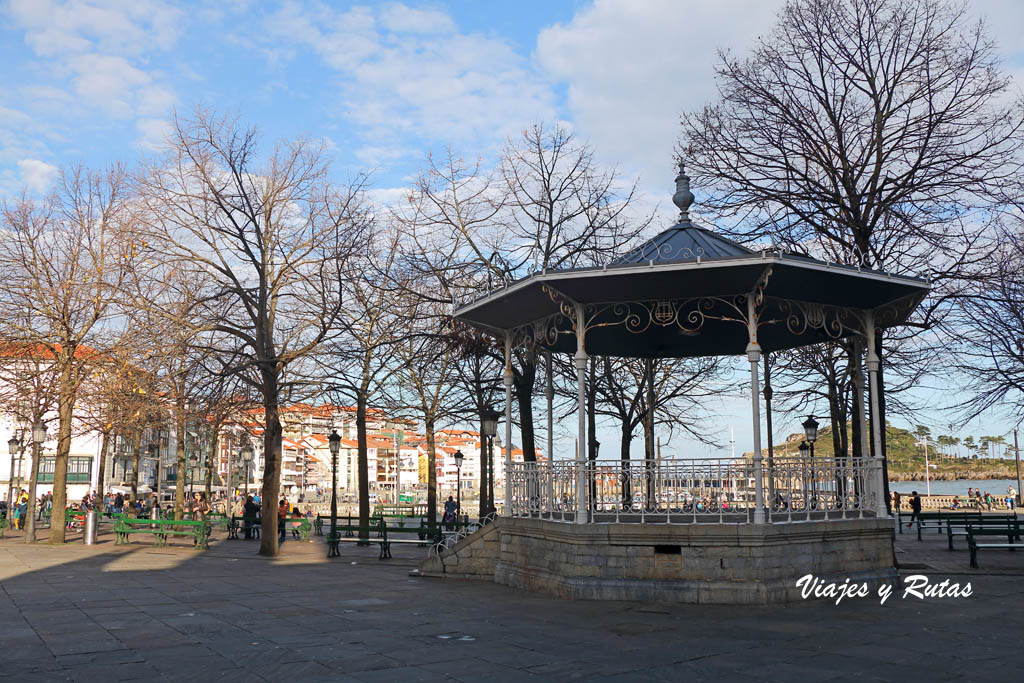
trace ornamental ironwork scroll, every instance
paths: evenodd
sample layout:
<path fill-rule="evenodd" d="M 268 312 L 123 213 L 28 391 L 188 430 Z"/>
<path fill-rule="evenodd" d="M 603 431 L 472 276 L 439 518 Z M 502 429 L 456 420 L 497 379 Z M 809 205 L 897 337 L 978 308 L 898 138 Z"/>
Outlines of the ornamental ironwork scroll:
<path fill-rule="evenodd" d="M 689 247 L 674 245 L 670 242 L 666 242 L 653 249 L 649 245 L 643 245 L 632 250 L 615 261 L 620 264 L 634 264 L 642 265 L 646 262 L 662 262 L 691 260 L 695 259 L 699 261 L 705 254 L 705 250 L 700 247 Z"/>

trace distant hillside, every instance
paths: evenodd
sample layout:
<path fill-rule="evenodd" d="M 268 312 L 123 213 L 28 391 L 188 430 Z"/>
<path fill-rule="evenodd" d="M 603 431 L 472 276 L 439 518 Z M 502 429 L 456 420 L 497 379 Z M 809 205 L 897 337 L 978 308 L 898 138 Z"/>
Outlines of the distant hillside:
<path fill-rule="evenodd" d="M 984 479 L 1003 479 L 1016 477 L 1016 468 L 1014 459 L 979 459 L 951 457 L 939 454 L 930 448 L 928 461 L 931 466 L 931 480 Z M 920 480 L 925 478 L 925 458 L 921 447 L 915 445 L 917 438 L 908 430 L 887 425 L 886 437 L 889 477 L 890 481 Z M 815 445 L 815 455 L 833 456 L 831 427 L 824 427 L 819 430 L 818 440 Z M 803 433 L 790 435 L 784 444 L 776 445 L 773 451 L 778 455 L 795 454 L 803 438 Z"/>

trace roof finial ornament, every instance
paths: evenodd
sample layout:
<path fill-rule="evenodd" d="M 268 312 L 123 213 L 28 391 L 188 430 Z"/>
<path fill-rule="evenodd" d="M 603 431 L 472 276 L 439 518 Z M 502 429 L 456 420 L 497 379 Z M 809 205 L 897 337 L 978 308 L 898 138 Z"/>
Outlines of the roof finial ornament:
<path fill-rule="evenodd" d="M 689 187 L 690 178 L 685 173 L 684 163 L 681 159 L 678 165 L 679 173 L 676 178 L 676 191 L 672 198 L 675 205 L 680 209 L 679 222 L 689 222 L 689 209 L 695 198 Z"/>

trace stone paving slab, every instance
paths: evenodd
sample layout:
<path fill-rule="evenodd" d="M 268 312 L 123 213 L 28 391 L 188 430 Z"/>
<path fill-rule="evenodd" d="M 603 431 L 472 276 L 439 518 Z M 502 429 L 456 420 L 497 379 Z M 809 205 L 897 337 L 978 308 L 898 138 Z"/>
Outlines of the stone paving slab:
<path fill-rule="evenodd" d="M 574 602 L 545 598 L 488 583 L 409 577 L 425 551 L 415 546 L 395 547 L 393 561 L 378 561 L 377 550 L 346 544 L 342 557 L 327 561 L 323 540 L 286 542 L 278 559 L 259 558 L 255 542 L 215 540 L 209 551 L 199 552 L 184 544 L 156 549 L 142 543 L 117 547 L 103 535 L 98 545 L 27 546 L 14 535 L 0 542 L 0 679 L 21 681 L 100 680 L 194 681 L 229 680 L 363 681 L 678 680 L 919 680 L 1006 679 L 1012 669 L 1005 652 L 1017 650 L 1024 623 L 1020 607 L 1024 592 L 1024 553 L 991 552 L 981 556 L 982 570 L 970 570 L 967 550 L 947 551 L 945 535 L 931 533 L 918 543 L 915 533 L 895 537 L 902 576 L 919 573 L 937 580 L 971 581 L 975 595 L 966 599 L 900 599 L 898 592 L 883 606 L 875 599 L 849 600 L 838 606 L 821 601 L 766 607 Z"/>

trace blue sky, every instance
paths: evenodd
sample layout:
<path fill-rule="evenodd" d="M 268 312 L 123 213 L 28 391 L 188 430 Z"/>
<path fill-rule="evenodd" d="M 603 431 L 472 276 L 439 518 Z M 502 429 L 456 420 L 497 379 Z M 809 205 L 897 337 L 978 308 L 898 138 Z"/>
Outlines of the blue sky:
<path fill-rule="evenodd" d="M 60 167 L 79 162 L 98 167 L 118 160 L 128 164 L 158 149 L 173 109 L 185 112 L 200 103 L 257 124 L 268 141 L 300 134 L 323 139 L 331 149 L 340 178 L 372 169 L 374 192 L 385 202 L 414 177 L 429 151 L 451 146 L 469 158 L 491 158 L 507 137 L 537 121 L 566 122 L 593 145 L 601 162 L 618 165 L 626 179 L 638 178 L 644 201 L 668 203 L 674 174 L 672 155 L 680 110 L 700 106 L 714 96 L 712 67 L 718 47 L 740 51 L 771 26 L 780 0 L 617 0 L 573 1 L 349 3 L 228 0 L 206 4 L 147 0 L 8 0 L 0 5 L 0 197 L 45 190 Z M 1024 25 L 1024 3 L 1008 0 L 976 0 L 971 9 L 987 17 L 1011 73 L 1024 74 L 1024 57 L 1017 38 Z M 736 418 L 724 417 L 721 426 L 727 440 L 728 423 L 736 424 L 737 448 L 749 448 L 750 428 L 739 400 Z"/>

